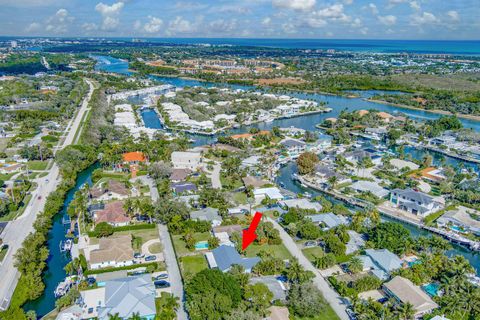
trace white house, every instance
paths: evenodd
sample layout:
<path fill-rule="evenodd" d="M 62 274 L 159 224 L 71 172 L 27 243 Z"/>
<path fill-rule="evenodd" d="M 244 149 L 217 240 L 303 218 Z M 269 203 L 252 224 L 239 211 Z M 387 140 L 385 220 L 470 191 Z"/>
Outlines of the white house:
<path fill-rule="evenodd" d="M 254 190 L 254 195 L 256 200 L 259 201 L 263 200 L 263 199 L 267 198 L 280 201 L 284 199 L 284 197 L 281 193 L 279 189 L 275 187 L 271 187 L 269 188 L 258 188 Z"/>
<path fill-rule="evenodd" d="M 302 141 L 298 140 L 290 139 L 286 139 L 279 143 L 286 149 L 286 150 L 291 158 L 295 158 L 297 157 L 306 150 L 306 143 Z"/>
<path fill-rule="evenodd" d="M 395 189 L 391 191 L 390 200 L 392 204 L 396 207 L 400 209 L 419 216 L 424 217 L 439 210 L 445 206 L 441 202 L 425 193 L 419 192 L 412 189 Z"/>
<path fill-rule="evenodd" d="M 196 152 L 181 152 L 177 151 L 172 153 L 171 158 L 171 159 L 174 169 L 189 169 L 193 171 L 195 171 L 198 169 L 202 162 L 202 157 L 200 153 Z"/>

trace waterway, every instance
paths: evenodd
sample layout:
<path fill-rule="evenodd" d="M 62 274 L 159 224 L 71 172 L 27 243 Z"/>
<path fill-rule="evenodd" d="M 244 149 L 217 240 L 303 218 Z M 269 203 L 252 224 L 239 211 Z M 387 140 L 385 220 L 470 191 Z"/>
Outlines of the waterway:
<path fill-rule="evenodd" d="M 419 110 L 411 110 L 385 104 L 370 102 L 363 99 L 378 93 L 380 91 L 367 91 L 363 92 L 355 91 L 359 98 L 349 98 L 342 96 L 288 92 L 286 94 L 304 99 L 327 103 L 327 107 L 332 108 L 332 113 L 316 114 L 293 118 L 275 120 L 270 123 L 262 123 L 230 130 L 226 134 L 232 134 L 244 132 L 253 127 L 268 130 L 274 126 L 285 127 L 292 126 L 312 131 L 318 131 L 315 125 L 330 117 L 337 117 L 342 110 L 351 111 L 365 109 L 374 109 L 394 114 L 403 114 L 413 119 L 421 121 L 437 119 L 440 115 Z M 280 169 L 276 182 L 283 184 L 285 189 L 297 193 L 303 193 L 308 192 L 313 195 L 318 195 L 319 192 L 309 188 L 305 188 L 296 182 L 292 181 L 291 175 L 297 171 L 295 163 L 289 163 Z M 439 165 L 442 161 L 457 168 L 462 167 L 471 167 L 477 172 L 480 166 L 441 155 L 437 153 L 419 150 L 406 146 L 405 153 L 416 159 L 422 159 L 427 153 L 432 155 L 434 164 Z M 152 78 L 178 87 L 193 86 L 203 86 L 207 87 L 218 86 L 226 86 L 246 90 L 259 89 L 253 86 L 233 86 L 172 77 L 165 77 L 151 76 Z M 130 75 L 127 62 L 107 56 L 97 57 L 97 70 L 113 72 Z M 480 269 L 480 255 L 454 244 L 453 249 L 446 253 L 450 256 L 461 254 L 467 258 L 478 273 Z M 399 223 L 408 229 L 413 237 L 433 235 L 427 231 L 403 222 L 384 217 L 384 220 Z M 217 138 L 213 136 L 187 135 L 196 141 L 192 144 L 196 146 L 214 143 Z M 464 127 L 480 132 L 480 122 L 467 119 L 460 119 Z M 144 119 L 146 126 L 154 125 L 154 120 L 148 115 Z M 107 65 L 103 62 L 107 60 Z"/>
<path fill-rule="evenodd" d="M 64 268 L 71 260 L 70 255 L 60 252 L 60 243 L 66 240 L 65 236 L 67 229 L 62 222 L 62 218 L 66 215 L 68 206 L 73 199 L 75 192 L 82 188 L 86 184 L 92 185 L 91 177 L 94 170 L 99 167 L 96 163 L 80 173 L 77 178 L 75 186 L 68 192 L 63 205 L 62 210 L 55 215 L 52 228 L 49 233 L 48 246 L 50 255 L 47 261 L 47 268 L 44 274 L 43 279 L 46 286 L 45 290 L 41 297 L 33 301 L 28 303 L 24 306 L 24 310 L 35 310 L 38 317 L 42 317 L 51 311 L 55 308 L 55 300 L 54 292 L 58 284 L 65 279 L 67 275 Z"/>

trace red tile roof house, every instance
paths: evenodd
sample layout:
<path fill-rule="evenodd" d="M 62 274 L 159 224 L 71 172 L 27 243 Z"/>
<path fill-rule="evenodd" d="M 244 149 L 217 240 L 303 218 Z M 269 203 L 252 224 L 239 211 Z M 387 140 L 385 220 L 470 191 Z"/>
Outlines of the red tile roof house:
<path fill-rule="evenodd" d="M 124 204 L 123 201 L 115 201 L 106 204 L 103 210 L 96 211 L 94 214 L 94 219 L 96 224 L 102 222 L 106 222 L 111 225 L 116 227 L 120 226 L 124 226 L 130 224 L 131 219 L 126 213 L 125 209 L 123 208 Z"/>
<path fill-rule="evenodd" d="M 146 156 L 143 152 L 138 151 L 134 152 L 124 153 L 122 156 L 124 163 L 129 165 L 132 178 L 136 177 L 136 175 L 139 169 L 139 165 L 143 163 L 147 163 L 148 161 L 147 157 Z"/>

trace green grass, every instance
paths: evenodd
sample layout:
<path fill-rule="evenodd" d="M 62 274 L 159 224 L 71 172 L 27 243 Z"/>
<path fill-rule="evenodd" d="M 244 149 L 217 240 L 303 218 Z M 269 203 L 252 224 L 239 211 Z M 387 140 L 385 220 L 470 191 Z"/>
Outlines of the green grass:
<path fill-rule="evenodd" d="M 302 249 L 302 250 L 304 254 L 311 262 L 315 261 L 316 258 L 321 257 L 325 254 L 322 248 L 318 247 L 314 247 Z"/>
<path fill-rule="evenodd" d="M 33 161 L 29 161 L 27 164 L 27 168 L 30 170 L 42 171 L 46 169 L 48 164 L 48 161 L 42 161 L 37 160 Z"/>
<path fill-rule="evenodd" d="M 319 315 L 313 318 L 303 318 L 295 316 L 291 317 L 291 319 L 298 320 L 340 320 L 340 319 L 332 308 L 326 303 L 326 305 L 325 310 L 322 310 Z"/>
<path fill-rule="evenodd" d="M 152 229 L 131 230 L 115 232 L 112 236 L 130 234 L 134 236 L 142 239 L 142 244 L 150 240 L 159 238 L 159 235 L 156 227 Z M 99 243 L 99 239 L 95 237 L 90 237 L 90 244 L 97 244 Z"/>
<path fill-rule="evenodd" d="M 160 242 L 156 242 L 149 246 L 148 249 L 150 253 L 155 254 L 161 253 L 163 249 L 161 244 Z"/>
<path fill-rule="evenodd" d="M 1 174 L 0 172 L 0 180 L 6 181 L 10 179 L 12 176 L 16 174 L 17 173 Z"/>
<path fill-rule="evenodd" d="M 30 195 L 26 195 L 24 199 L 22 201 L 23 205 L 18 208 L 18 210 L 10 212 L 7 215 L 0 217 L 0 222 L 8 221 L 12 221 L 13 220 L 19 216 L 21 216 L 25 210 L 32 197 L 32 195 L 28 194 Z"/>
<path fill-rule="evenodd" d="M 247 195 L 245 193 L 241 192 L 237 192 L 233 194 L 233 198 L 236 203 L 241 204 L 247 204 Z"/>
<path fill-rule="evenodd" d="M 1 138 L 0 141 L 0 152 L 3 152 L 6 148 L 8 144 L 8 142 L 12 139 L 10 138 Z"/>
<path fill-rule="evenodd" d="M 180 258 L 180 262 L 182 275 L 183 279 L 186 280 L 191 279 L 194 275 L 207 268 L 208 268 L 208 265 L 205 256 L 202 254 L 196 254 L 198 255 L 185 256 Z"/>
<path fill-rule="evenodd" d="M 0 262 L 2 262 L 5 257 L 8 250 L 8 249 L 9 248 L 5 247 L 1 249 L 0 252 Z"/>
<path fill-rule="evenodd" d="M 266 244 L 262 245 L 251 244 L 246 250 L 245 255 L 248 257 L 252 257 L 257 256 L 259 252 L 263 250 L 268 252 L 273 255 L 273 256 L 282 260 L 285 260 L 293 258 L 292 257 L 290 253 L 287 249 L 283 244 L 277 245 L 270 245 Z"/>
<path fill-rule="evenodd" d="M 186 249 L 186 244 L 183 240 L 181 235 L 172 235 L 172 239 L 175 250 L 178 258 L 179 257 L 188 254 L 194 251 L 194 250 L 190 251 L 187 247 Z M 205 241 L 209 239 L 211 235 L 210 232 L 206 232 L 202 233 L 194 233 L 193 236 L 196 241 L 196 242 L 201 241 Z"/>

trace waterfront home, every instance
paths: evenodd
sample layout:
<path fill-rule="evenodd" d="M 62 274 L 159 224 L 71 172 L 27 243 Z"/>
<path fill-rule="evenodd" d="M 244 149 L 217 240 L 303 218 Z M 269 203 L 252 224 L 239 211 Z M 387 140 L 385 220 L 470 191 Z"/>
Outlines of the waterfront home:
<path fill-rule="evenodd" d="M 457 232 L 470 232 L 479 236 L 480 236 L 480 213 L 479 211 L 462 206 L 458 206 L 457 208 L 448 211 L 444 213 L 441 217 L 436 220 L 437 225 L 441 227 L 448 228 L 452 229 Z"/>
<path fill-rule="evenodd" d="M 174 169 L 189 169 L 193 171 L 195 171 L 201 166 L 202 162 L 202 157 L 201 153 L 195 152 L 183 152 L 175 151 L 177 152 L 172 152 L 171 157 L 171 161 L 173 165 Z"/>
<path fill-rule="evenodd" d="M 211 251 L 205 254 L 210 268 L 217 268 L 223 272 L 228 272 L 233 265 L 239 265 L 243 267 L 246 273 L 251 273 L 252 269 L 255 265 L 261 261 L 261 259 L 257 257 L 249 258 L 242 258 L 234 247 L 225 245 L 222 245 Z"/>
<path fill-rule="evenodd" d="M 391 280 L 383 285 L 383 288 L 386 294 L 402 304 L 409 303 L 412 305 L 415 311 L 414 318 L 421 318 L 422 316 L 431 312 L 435 309 L 439 307 L 421 288 L 415 285 L 408 279 L 404 278 L 400 276 L 396 276 Z"/>
<path fill-rule="evenodd" d="M 348 233 L 350 238 L 347 244 L 346 245 L 346 255 L 351 254 L 359 250 L 363 247 L 365 246 L 365 241 L 363 236 L 355 231 L 351 230 L 348 230 L 347 233 Z"/>
<path fill-rule="evenodd" d="M 382 187 L 377 183 L 371 181 L 361 180 L 356 182 L 349 186 L 349 188 L 361 193 L 365 192 L 369 192 L 380 199 L 386 197 L 389 193 L 389 191 Z"/>
<path fill-rule="evenodd" d="M 254 189 L 254 196 L 257 202 L 259 202 L 266 198 L 270 199 L 271 200 L 275 200 L 280 201 L 284 199 L 284 197 L 281 193 L 279 189 L 276 187 L 272 187 L 268 188 L 260 188 Z"/>
<path fill-rule="evenodd" d="M 317 183 L 323 184 L 327 184 L 329 180 L 332 176 L 336 178 L 336 183 L 339 184 L 347 183 L 351 182 L 351 179 L 335 171 L 335 169 L 331 167 L 320 164 L 319 164 L 315 166 L 315 178 L 316 176 Z"/>
<path fill-rule="evenodd" d="M 324 228 L 322 229 L 324 230 L 328 230 L 336 227 L 342 225 L 346 225 L 349 223 L 348 218 L 345 217 L 340 215 L 336 215 L 332 213 L 321 213 L 323 214 L 309 215 L 305 217 L 309 219 L 312 221 L 312 222 Z"/>
<path fill-rule="evenodd" d="M 303 198 L 298 198 L 300 199 L 290 199 L 284 200 L 280 202 L 280 205 L 288 210 L 288 209 L 292 208 L 305 209 L 311 210 L 320 211 L 322 210 L 322 206 L 320 203 L 311 201 L 307 199 Z"/>
<path fill-rule="evenodd" d="M 387 280 L 391 272 L 400 269 L 402 266 L 402 260 L 398 256 L 386 249 L 365 249 L 365 255 L 357 257 L 362 261 L 363 267 L 363 271 L 368 271 L 374 275 L 378 278 L 382 280 Z"/>
<path fill-rule="evenodd" d="M 433 167 L 429 167 L 420 171 L 419 176 L 420 174 L 421 178 L 429 182 L 439 183 L 440 182 L 444 180 L 446 180 L 446 176 L 443 174 L 443 170 Z"/>
<path fill-rule="evenodd" d="M 306 131 L 305 129 L 297 128 L 293 126 L 289 126 L 291 127 L 284 128 L 280 128 L 280 131 L 287 136 L 289 136 L 295 138 L 299 138 L 303 137 Z"/>
<path fill-rule="evenodd" d="M 125 210 L 123 201 L 116 201 L 105 204 L 103 209 L 94 212 L 93 217 L 96 224 L 103 222 L 105 222 L 115 227 L 124 226 L 130 224 L 131 218 L 127 215 Z"/>
<path fill-rule="evenodd" d="M 129 319 L 136 315 L 147 320 L 154 320 L 156 313 L 156 308 L 155 304 L 156 290 L 149 274 L 138 276 L 128 277 L 106 281 L 102 287 L 90 290 L 81 291 L 79 304 L 83 311 L 81 319 L 85 319 L 98 318 L 99 320 L 110 319 L 112 315 L 117 315 L 122 319 Z"/>
<path fill-rule="evenodd" d="M 396 171 L 401 171 L 405 169 L 405 168 L 409 170 L 417 170 L 419 169 L 419 165 L 418 165 L 413 162 L 394 158 L 396 159 L 390 159 L 389 163 L 394 167 Z"/>
<path fill-rule="evenodd" d="M 382 159 L 381 156 L 377 155 L 375 150 L 369 149 L 358 149 L 353 151 L 345 153 L 344 156 L 346 160 L 352 163 L 357 163 L 362 161 L 366 158 L 369 158 L 372 162 L 372 163 L 376 165 L 380 165 L 382 163 Z"/>
<path fill-rule="evenodd" d="M 147 162 L 147 158 L 145 154 L 143 152 L 137 151 L 136 152 L 132 152 L 124 153 L 122 156 L 124 162 L 130 165 L 136 165 Z"/>
<path fill-rule="evenodd" d="M 93 188 L 89 191 L 89 195 L 90 199 L 97 201 L 108 201 L 116 199 L 117 200 L 124 200 L 130 196 L 130 190 L 126 187 L 124 183 L 117 180 L 112 179 L 107 182 L 102 183 L 99 187 Z"/>
<path fill-rule="evenodd" d="M 248 169 L 254 169 L 261 165 L 261 161 L 262 157 L 261 156 L 253 155 L 242 160 L 241 164 L 241 168 Z"/>
<path fill-rule="evenodd" d="M 388 132 L 388 130 L 384 127 L 376 127 L 372 128 L 367 128 L 365 129 L 366 137 L 375 140 L 379 141 L 385 138 Z"/>
<path fill-rule="evenodd" d="M 306 143 L 302 141 L 298 140 L 290 139 L 286 139 L 282 141 L 281 140 L 280 144 L 287 152 L 289 156 L 289 157 L 294 158 L 298 157 L 301 153 L 305 152 L 306 148 Z"/>
<path fill-rule="evenodd" d="M 96 249 L 90 251 L 89 263 L 92 270 L 103 268 L 129 266 L 134 264 L 134 252 L 132 246 L 132 236 L 128 233 L 127 235 L 113 236 L 106 238 L 100 238 Z"/>
<path fill-rule="evenodd" d="M 390 123 L 395 117 L 392 115 L 388 113 L 384 112 L 378 112 L 377 115 L 377 117 L 381 119 L 382 121 L 386 123 Z"/>
<path fill-rule="evenodd" d="M 218 226 L 220 226 L 223 220 L 221 216 L 219 214 L 219 210 L 214 208 L 213 208 L 208 207 L 197 211 L 190 212 L 190 218 L 196 220 L 205 221 L 209 221 L 212 225 L 213 227 Z"/>
<path fill-rule="evenodd" d="M 424 217 L 443 208 L 444 206 L 440 200 L 441 199 L 436 199 L 422 192 L 419 192 L 412 189 L 393 189 L 390 194 L 390 201 L 395 207 L 408 212 L 419 216 Z"/>
<path fill-rule="evenodd" d="M 171 174 L 170 177 L 170 181 L 174 183 L 177 183 L 185 181 L 189 175 L 190 176 L 192 173 L 193 172 L 189 169 L 183 168 L 181 169 L 173 169 Z"/>
<path fill-rule="evenodd" d="M 188 182 L 180 182 L 176 183 L 172 183 L 171 186 L 172 191 L 176 194 L 174 195 L 182 195 L 196 193 L 197 189 L 197 187 L 194 183 Z"/>

